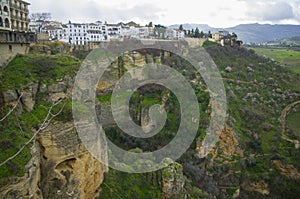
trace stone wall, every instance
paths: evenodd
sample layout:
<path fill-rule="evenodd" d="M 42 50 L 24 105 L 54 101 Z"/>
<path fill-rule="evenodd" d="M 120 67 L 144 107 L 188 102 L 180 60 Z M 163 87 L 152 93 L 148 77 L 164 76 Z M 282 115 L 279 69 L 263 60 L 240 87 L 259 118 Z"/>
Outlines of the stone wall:
<path fill-rule="evenodd" d="M 29 44 L 24 44 L 6 43 L 0 43 L 0 68 L 4 68 L 9 62 L 10 61 L 18 54 L 24 54 L 28 53 L 29 48 Z"/>

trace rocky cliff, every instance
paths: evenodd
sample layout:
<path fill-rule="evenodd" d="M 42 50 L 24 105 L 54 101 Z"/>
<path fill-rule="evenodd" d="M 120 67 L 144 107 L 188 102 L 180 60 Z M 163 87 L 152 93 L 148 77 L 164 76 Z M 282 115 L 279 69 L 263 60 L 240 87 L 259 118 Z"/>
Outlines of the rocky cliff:
<path fill-rule="evenodd" d="M 300 100 L 299 78 L 272 60 L 257 56 L 252 52 L 242 48 L 212 46 L 206 49 L 219 67 L 228 95 L 228 119 L 215 148 L 204 159 L 198 156 L 202 149 L 201 143 L 210 119 L 210 97 L 205 85 L 199 80 L 199 76 L 189 74 L 185 67 L 187 63 L 168 53 L 154 51 L 150 53 L 143 51 L 127 53 L 120 57 L 104 75 L 98 85 L 96 110 L 110 139 L 117 145 L 127 150 L 139 152 L 153 151 L 168 144 L 176 135 L 180 119 L 179 106 L 173 94 L 157 86 L 143 87 L 131 98 L 130 113 L 134 121 L 148 130 L 148 126 L 154 125 L 148 115 L 150 106 L 158 103 L 163 105 L 169 116 L 164 129 L 155 137 L 148 140 L 131 138 L 117 128 L 110 111 L 110 99 L 113 86 L 126 71 L 146 63 L 162 63 L 174 67 L 194 80 L 191 83 L 196 93 L 201 108 L 198 137 L 187 152 L 175 163 L 160 171 L 143 174 L 127 174 L 112 169 L 103 178 L 103 174 L 109 170 L 95 160 L 80 143 L 72 122 L 72 116 L 69 102 L 65 109 L 48 127 L 38 135 L 31 149 L 31 159 L 27 158 L 25 149 L 23 156 L 0 168 L 0 175 L 5 176 L 0 182 L 1 186 L 0 192 L 3 198 L 98 198 L 120 198 L 194 198 L 296 198 L 299 194 L 299 149 L 296 145 L 299 141 L 299 136 L 288 131 L 279 121 L 280 113 L 287 105 Z M 23 60 L 28 66 L 27 70 L 12 67 L 18 65 L 17 59 L 3 71 L 11 71 L 1 76 L 2 91 L 0 95 L 0 102 L 6 112 L 15 105 L 20 97 L 20 102 L 15 111 L 4 124 L 0 125 L 1 132 L 0 147 L 3 151 L 8 153 L 19 147 L 37 130 L 51 103 L 62 99 L 68 103 L 72 86 L 72 72 L 68 70 L 73 67 L 77 70 L 80 62 L 69 57 L 51 56 L 41 59 L 40 55 Z M 27 164 L 24 173 L 15 171 L 21 169 L 25 158 Z M 142 79 L 144 74 L 136 74 L 137 78 Z M 24 135 L 19 127 L 24 127 Z M 25 75 L 16 74 L 19 70 Z M 20 124 L 14 120 L 20 118 Z M 35 125 L 26 125 L 28 121 Z M 67 63 L 73 63 L 72 67 Z M 63 73 L 63 77 L 57 75 Z"/>
<path fill-rule="evenodd" d="M 103 165 L 90 154 L 81 143 L 72 120 L 71 110 L 71 106 L 67 105 L 63 110 L 61 118 L 54 118 L 45 129 L 38 133 L 31 147 L 31 157 L 25 168 L 25 175 L 21 177 L 12 176 L 7 178 L 6 183 L 0 189 L 0 198 L 30 198 L 34 199 L 47 198 L 83 198 L 87 199 L 98 198 L 101 188 L 100 186 L 104 178 L 104 173 L 108 171 L 107 167 Z M 24 84 L 14 89 L 5 89 L 1 91 L 1 108 L 6 107 L 11 108 L 17 105 L 13 113 L 17 118 L 25 117 L 24 120 L 20 120 L 20 127 L 27 131 L 27 125 L 30 129 L 28 136 L 32 136 L 40 127 L 46 115 L 42 112 L 50 110 L 48 105 L 62 100 L 69 105 L 73 84 L 73 77 L 66 73 L 63 78 L 51 80 L 51 82 L 43 81 L 36 81 Z M 36 118 L 36 126 L 32 126 L 28 124 L 31 120 L 28 116 Z M 14 122 L 18 119 L 11 120 L 9 116 L 6 120 Z M 7 124 L 11 127 L 13 123 Z M 3 112 L 8 112 L 6 108 Z M 21 142 L 16 144 L 20 146 Z M 17 127 L 16 130 L 21 131 Z M 13 141 L 8 142 L 13 143 Z"/>

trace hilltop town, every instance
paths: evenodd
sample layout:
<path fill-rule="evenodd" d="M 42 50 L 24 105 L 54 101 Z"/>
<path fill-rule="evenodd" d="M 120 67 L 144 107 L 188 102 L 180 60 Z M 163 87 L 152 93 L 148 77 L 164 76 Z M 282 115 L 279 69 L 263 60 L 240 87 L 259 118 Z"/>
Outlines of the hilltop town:
<path fill-rule="evenodd" d="M 66 17 L 64 22 L 53 20 L 50 13 L 30 13 L 29 3 L 22 0 L 0 0 L 0 199 L 32 198 L 66 198 L 99 199 L 130 198 L 155 199 L 244 198 L 279 199 L 299 198 L 300 192 L 300 61 L 300 47 L 293 44 L 300 41 L 299 37 L 275 41 L 277 47 L 249 46 L 244 36 L 248 34 L 259 42 L 279 36 L 282 29 L 277 26 L 264 29 L 260 25 L 240 26 L 236 29 L 212 29 L 199 26 L 176 25 L 167 27 L 147 21 L 142 25 L 132 21 L 112 24 L 101 19 L 89 22 L 71 21 Z M 118 50 L 116 43 L 126 44 L 131 37 L 136 44 L 147 43 L 147 48 L 125 52 L 109 60 L 109 49 Z M 147 132 L 147 139 L 129 134 L 130 125 L 140 126 L 141 135 Z M 148 40 L 166 41 L 168 48 L 160 50 Z M 184 147 L 185 138 L 190 137 L 190 131 L 195 131 L 190 144 L 184 153 L 179 153 Z M 121 113 L 123 108 L 127 114 L 120 118 L 126 128 L 121 128 L 115 115 Z M 64 16 L 68 11 L 76 13 L 73 9 L 79 1 L 72 0 L 72 9 L 62 6 Z M 92 133 L 94 126 L 105 134 L 103 143 L 100 135 Z M 102 74 L 95 72 L 98 66 L 107 66 L 107 61 L 111 61 Z M 122 150 L 130 153 L 115 153 L 109 142 Z M 170 160 L 168 152 L 174 152 L 182 157 Z M 139 172 L 144 166 L 154 168 L 145 173 Z M 57 8 L 62 2 L 52 0 L 50 4 Z M 299 25 L 289 29 L 299 34 Z M 129 154 L 146 155 L 145 158 L 133 157 Z M 166 66 L 176 73 L 160 70 Z M 41 7 L 51 0 L 39 1 Z M 183 13 L 175 10 L 176 15 L 184 18 Z M 100 47 L 106 47 L 106 51 L 92 50 Z M 216 134 L 215 143 L 211 143 L 212 134 Z M 93 154 L 88 145 L 100 153 Z M 164 168 L 156 170 L 159 161 Z M 210 1 L 208 6 L 218 10 Z M 137 87 L 133 92 L 127 85 Z M 98 161 L 99 156 L 109 161 Z M 161 156 L 155 153 L 166 150 Z M 80 1 L 84 4 L 95 1 Z M 239 13 L 231 12 L 239 18 Z M 79 98 L 83 99 L 84 103 L 79 103 Z M 219 16 L 226 17 L 221 11 Z"/>
<path fill-rule="evenodd" d="M 237 35 L 233 33 L 231 34 L 227 31 L 221 31 L 214 33 L 204 33 L 198 29 L 192 30 L 184 30 L 182 26 L 175 28 L 168 28 L 159 24 L 154 26 L 151 21 L 148 25 L 142 26 L 132 21 L 128 23 L 121 22 L 117 24 L 111 24 L 107 22 L 98 21 L 89 23 L 71 22 L 65 23 L 51 20 L 51 13 L 29 13 L 29 7 L 30 3 L 22 0 L 0 0 L 0 9 L 0 66 L 7 64 L 12 58 L 18 54 L 26 54 L 29 50 L 30 46 L 37 44 L 46 44 L 59 41 L 74 46 L 86 47 L 90 49 L 97 48 L 100 42 L 108 42 L 114 40 L 120 40 L 128 38 L 147 39 L 181 40 L 182 39 L 193 38 L 202 40 L 202 42 L 207 41 L 216 42 L 223 46 L 227 44 L 232 45 L 236 43 L 241 46 L 242 41 L 237 41 Z"/>

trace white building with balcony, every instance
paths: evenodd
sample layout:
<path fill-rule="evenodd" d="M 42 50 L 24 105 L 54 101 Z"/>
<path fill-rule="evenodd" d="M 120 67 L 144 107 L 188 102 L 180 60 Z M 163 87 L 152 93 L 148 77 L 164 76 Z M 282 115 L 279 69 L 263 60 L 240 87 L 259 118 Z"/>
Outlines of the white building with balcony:
<path fill-rule="evenodd" d="M 106 24 L 107 28 L 107 39 L 108 41 L 114 39 L 118 39 L 123 38 L 122 26 L 118 24 Z"/>

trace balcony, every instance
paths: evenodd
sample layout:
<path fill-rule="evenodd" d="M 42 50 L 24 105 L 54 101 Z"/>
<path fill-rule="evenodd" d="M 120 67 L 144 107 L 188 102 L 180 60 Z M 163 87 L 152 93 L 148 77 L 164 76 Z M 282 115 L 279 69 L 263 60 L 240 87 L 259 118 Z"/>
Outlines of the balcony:
<path fill-rule="evenodd" d="M 28 11 L 30 10 L 26 7 L 19 6 L 13 3 L 10 3 L 10 8 L 14 8 L 13 9 L 22 11 L 26 13 L 30 12 Z"/>
<path fill-rule="evenodd" d="M 19 20 L 19 17 L 16 15 L 11 15 L 11 19 L 18 20 Z"/>

